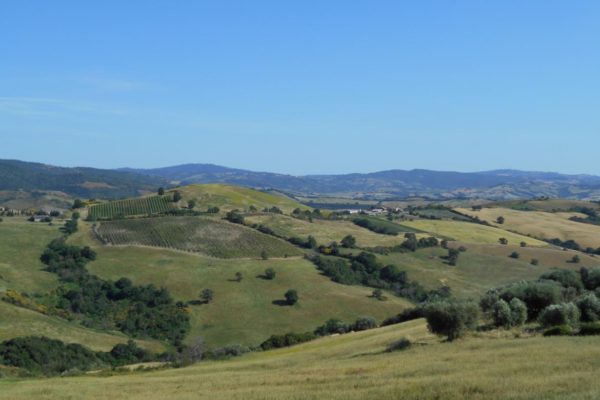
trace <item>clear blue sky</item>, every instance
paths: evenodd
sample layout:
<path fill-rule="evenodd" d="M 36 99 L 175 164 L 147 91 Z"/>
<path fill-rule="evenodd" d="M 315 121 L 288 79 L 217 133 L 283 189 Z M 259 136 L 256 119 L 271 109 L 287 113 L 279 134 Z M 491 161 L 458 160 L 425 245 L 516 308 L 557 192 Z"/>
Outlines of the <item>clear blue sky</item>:
<path fill-rule="evenodd" d="M 466 171 L 506 168 L 600 174 L 600 1 L 326 1 L 22 1 L 3 1 L 0 10 L 0 158 L 14 158 L 69 166 L 122 167 L 153 167 L 192 162 L 213 163 L 235 167 L 297 174 L 331 173 L 421 168 Z"/>

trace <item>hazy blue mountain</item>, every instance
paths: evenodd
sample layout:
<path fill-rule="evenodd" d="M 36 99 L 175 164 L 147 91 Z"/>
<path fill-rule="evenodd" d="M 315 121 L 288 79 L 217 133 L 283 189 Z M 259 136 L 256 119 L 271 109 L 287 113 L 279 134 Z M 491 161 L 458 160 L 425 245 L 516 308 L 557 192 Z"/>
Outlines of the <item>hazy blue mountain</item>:
<path fill-rule="evenodd" d="M 136 196 L 147 191 L 154 191 L 160 185 L 166 183 L 163 178 L 150 176 L 126 171 L 120 171 L 80 167 L 70 168 L 53 166 L 45 164 L 12 160 L 0 160 L 0 190 L 48 190 L 64 192 L 72 196 L 88 198 L 115 198 Z"/>
<path fill-rule="evenodd" d="M 549 172 L 534 172 L 511 170 L 499 170 L 470 173 L 416 169 L 412 170 L 391 170 L 368 173 L 357 173 L 334 175 L 316 175 L 296 176 L 266 172 L 258 172 L 208 164 L 188 164 L 152 169 L 140 169 L 126 168 L 111 170 L 78 167 L 68 168 L 14 160 L 0 160 L 0 190 L 54 190 L 81 197 L 116 198 L 135 195 L 154 190 L 159 186 L 170 186 L 197 183 L 226 183 L 261 189 L 275 189 L 293 194 L 314 195 L 328 195 L 383 198 L 400 198 L 414 196 L 424 196 L 441 199 L 454 198 L 479 198 L 500 199 L 529 198 L 542 196 L 600 200 L 600 177 L 589 175 L 571 175 Z"/>

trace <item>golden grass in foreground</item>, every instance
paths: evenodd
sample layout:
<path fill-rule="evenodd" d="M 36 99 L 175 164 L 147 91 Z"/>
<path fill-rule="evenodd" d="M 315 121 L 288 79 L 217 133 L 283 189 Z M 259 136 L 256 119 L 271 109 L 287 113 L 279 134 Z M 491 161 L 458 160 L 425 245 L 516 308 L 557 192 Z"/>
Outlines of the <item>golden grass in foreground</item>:
<path fill-rule="evenodd" d="M 403 225 L 428 232 L 435 235 L 449 238 L 466 243 L 491 244 L 498 244 L 501 237 L 507 238 L 510 244 L 517 244 L 522 241 L 526 242 L 528 246 L 544 247 L 549 245 L 545 242 L 522 235 L 513 233 L 497 228 L 474 223 L 443 220 L 418 220 L 403 222 Z"/>
<path fill-rule="evenodd" d="M 138 399 L 149 400 L 176 399 L 180 400 L 203 399 L 326 399 L 330 400 L 363 399 L 383 400 L 410 399 L 489 399 L 493 400 L 558 399 L 580 400 L 600 398 L 600 381 L 597 376 L 600 365 L 600 337 L 511 338 L 509 334 L 488 334 L 483 337 L 472 337 L 452 343 L 443 343 L 427 333 L 423 319 L 403 324 L 369 331 L 327 338 L 290 348 L 249 355 L 227 361 L 202 363 L 191 367 L 144 373 L 133 373 L 108 377 L 87 377 L 0 381 L 0 391 L 5 399 Z M 401 352 L 384 353 L 386 346 L 402 336 L 423 344 Z"/>
<path fill-rule="evenodd" d="M 596 248 L 600 246 L 600 226 L 572 221 L 568 219 L 573 216 L 586 217 L 582 214 L 564 212 L 552 213 L 537 211 L 521 211 L 503 208 L 484 208 L 480 211 L 473 211 L 469 209 L 457 209 L 460 213 L 476 216 L 496 226 L 518 232 L 523 234 L 527 234 L 544 239 L 549 239 L 558 238 L 564 241 L 571 239 L 583 246 Z M 503 225 L 497 225 L 496 220 L 500 215 L 506 219 Z"/>

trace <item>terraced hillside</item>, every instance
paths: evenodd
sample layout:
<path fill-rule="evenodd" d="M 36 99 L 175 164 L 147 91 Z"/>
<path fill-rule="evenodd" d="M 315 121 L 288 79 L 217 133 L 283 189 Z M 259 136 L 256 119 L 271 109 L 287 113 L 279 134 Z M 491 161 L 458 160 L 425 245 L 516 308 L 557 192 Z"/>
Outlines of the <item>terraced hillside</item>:
<path fill-rule="evenodd" d="M 103 219 L 110 219 L 118 217 L 123 217 L 143 215 L 153 215 L 163 213 L 173 208 L 172 200 L 171 196 L 152 196 L 114 201 L 94 205 L 89 208 L 89 216 L 94 218 Z"/>
<path fill-rule="evenodd" d="M 467 243 L 490 244 L 497 244 L 500 238 L 506 238 L 510 244 L 518 244 L 523 241 L 529 246 L 545 247 L 549 245 L 542 241 L 522 235 L 510 232 L 497 228 L 473 223 L 443 220 L 416 220 L 403 222 L 404 225 L 417 229 L 428 232 L 439 237 L 443 237 L 448 239 Z"/>
<path fill-rule="evenodd" d="M 589 247 L 596 248 L 600 247 L 600 226 L 568 220 L 570 217 L 577 216 L 585 218 L 585 215 L 571 212 L 554 212 L 556 213 L 537 211 L 521 211 L 504 208 L 484 208 L 479 211 L 474 211 L 470 209 L 457 209 L 462 213 L 473 216 L 477 216 L 481 219 L 487 221 L 493 225 L 521 233 L 545 239 L 549 239 L 558 238 L 563 241 L 569 240 L 573 240 L 584 247 Z M 504 217 L 504 223 L 500 225 L 496 221 L 499 216 Z"/>
<path fill-rule="evenodd" d="M 351 235 L 355 237 L 357 241 L 357 246 L 362 247 L 387 246 L 392 246 L 403 243 L 404 239 L 403 235 L 396 236 L 379 234 L 358 226 L 350 221 L 339 221 L 315 219 L 311 222 L 279 214 L 264 214 L 262 215 L 253 215 L 245 217 L 246 223 L 257 224 L 261 224 L 270 228 L 278 235 L 286 238 L 295 237 L 300 237 L 304 238 L 311 234 L 316 239 L 319 244 L 328 244 L 334 241 L 340 242 L 346 235 Z"/>
<path fill-rule="evenodd" d="M 167 217 L 109 221 L 103 222 L 96 228 L 96 232 L 103 242 L 114 245 L 138 245 L 168 248 L 187 251 L 200 252 L 214 257 L 227 258 L 252 257 L 259 258 L 264 252 L 271 257 L 297 256 L 302 254 L 297 248 L 282 240 L 261 233 L 243 226 L 208 217 L 173 217 Z"/>
<path fill-rule="evenodd" d="M 59 378 L 43 380 L 0 380 L 0 392 L 12 400 L 57 398 L 116 399 L 120 398 L 149 400 L 170 398 L 187 399 L 272 399 L 391 400 L 401 399 L 412 400 L 435 399 L 455 400 L 474 399 L 499 400 L 511 399 L 520 400 L 580 400 L 597 398 L 600 392 L 600 382 L 597 378 L 597 350 L 600 345 L 600 337 L 536 337 L 515 339 L 510 332 L 481 334 L 451 343 L 442 342 L 428 333 L 423 319 L 398 325 L 333 337 L 328 337 L 289 348 L 250 354 L 227 361 L 203 362 L 188 368 L 170 369 L 147 373 Z M 416 344 L 404 351 L 386 352 L 388 346 L 404 336 Z"/>
<path fill-rule="evenodd" d="M 184 200 L 195 200 L 198 208 L 203 209 L 211 207 L 218 207 L 222 210 L 229 210 L 238 209 L 243 210 L 253 206 L 260 210 L 275 206 L 289 214 L 296 208 L 305 209 L 309 208 L 296 201 L 277 192 L 264 192 L 243 187 L 221 184 L 197 184 L 181 187 L 176 189 L 183 195 Z"/>

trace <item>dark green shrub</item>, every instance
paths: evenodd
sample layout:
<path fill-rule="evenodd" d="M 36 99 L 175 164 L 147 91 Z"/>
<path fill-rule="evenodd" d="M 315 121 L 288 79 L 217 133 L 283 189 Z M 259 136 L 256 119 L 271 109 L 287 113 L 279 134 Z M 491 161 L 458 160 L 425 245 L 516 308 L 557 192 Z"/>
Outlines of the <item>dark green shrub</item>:
<path fill-rule="evenodd" d="M 430 331 L 437 334 L 446 336 L 449 341 L 455 340 L 467 331 L 476 328 L 479 315 L 479 309 L 475 303 L 468 301 L 450 300 L 427 304 L 425 308 L 425 315 Z"/>
<path fill-rule="evenodd" d="M 583 289 L 583 283 L 581 279 L 581 275 L 575 271 L 563 269 L 553 269 L 545 273 L 540 276 L 540 279 L 545 280 L 551 280 L 557 282 L 566 288 L 571 287 L 575 289 L 579 292 Z"/>
<path fill-rule="evenodd" d="M 361 331 L 376 328 L 378 327 L 376 320 L 372 317 L 362 317 L 358 319 L 357 319 L 353 325 L 352 324 L 351 330 L 357 331 Z"/>
<path fill-rule="evenodd" d="M 598 299 L 594 293 L 587 293 L 577 300 L 576 304 L 579 309 L 581 313 L 581 320 L 586 322 L 597 321 L 600 319 L 600 299 Z"/>
<path fill-rule="evenodd" d="M 345 324 L 340 320 L 336 319 L 329 319 L 325 324 L 319 327 L 314 331 L 315 335 L 322 336 L 334 334 L 341 334 L 349 332 L 352 327 Z"/>
<path fill-rule="evenodd" d="M 391 344 L 387 346 L 387 351 L 390 352 L 406 350 L 412 346 L 412 344 L 410 340 L 406 338 L 401 338 L 401 339 L 391 343 Z"/>
<path fill-rule="evenodd" d="M 538 318 L 541 325 L 545 327 L 564 325 L 574 326 L 574 325 L 578 324 L 580 317 L 580 310 L 572 303 L 563 303 L 559 304 L 554 304 L 547 307 L 542 311 Z"/>
<path fill-rule="evenodd" d="M 264 277 L 269 280 L 273 280 L 276 276 L 276 271 L 272 268 L 268 268 L 265 270 Z"/>
<path fill-rule="evenodd" d="M 600 323 L 598 322 L 587 322 L 589 323 L 584 323 L 580 325 L 579 335 L 600 335 Z"/>
<path fill-rule="evenodd" d="M 284 296 L 288 305 L 293 305 L 297 303 L 299 299 L 299 297 L 297 291 L 293 289 L 291 289 L 287 291 Z"/>

